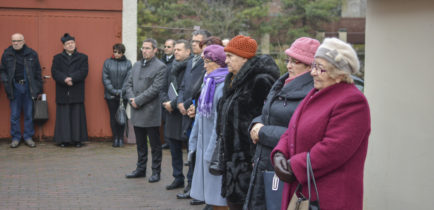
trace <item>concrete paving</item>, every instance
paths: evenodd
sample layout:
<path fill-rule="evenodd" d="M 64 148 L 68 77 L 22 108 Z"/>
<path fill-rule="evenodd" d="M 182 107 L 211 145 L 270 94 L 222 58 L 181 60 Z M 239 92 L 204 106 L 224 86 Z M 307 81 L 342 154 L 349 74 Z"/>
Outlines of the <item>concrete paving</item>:
<path fill-rule="evenodd" d="M 161 179 L 158 183 L 149 183 L 148 179 L 151 174 L 151 170 L 147 170 L 147 178 L 127 179 L 123 176 L 134 169 L 137 158 L 136 145 L 127 145 L 121 148 L 112 148 L 110 142 L 86 142 L 85 146 L 81 148 L 70 147 L 64 148 L 57 147 L 51 142 L 37 142 L 37 148 L 30 148 L 21 143 L 20 147 L 13 149 L 9 147 L 9 140 L 0 140 L 0 209 L 39 209 L 43 210 L 56 209 L 194 209 L 202 209 L 205 205 L 191 206 L 189 200 L 182 200 L 176 199 L 176 194 L 182 191 L 182 189 L 168 191 L 164 187 L 173 181 L 172 175 L 170 151 L 164 149 Z M 148 169 L 150 169 L 150 163 L 148 159 Z M 184 168 L 185 175 L 188 168 Z"/>

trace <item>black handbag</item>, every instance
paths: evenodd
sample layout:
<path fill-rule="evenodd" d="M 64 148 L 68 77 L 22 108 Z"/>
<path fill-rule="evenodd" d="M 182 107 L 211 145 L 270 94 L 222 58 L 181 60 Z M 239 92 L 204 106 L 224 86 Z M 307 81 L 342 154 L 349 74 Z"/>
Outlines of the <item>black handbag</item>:
<path fill-rule="evenodd" d="M 209 166 L 209 172 L 213 175 L 217 176 L 219 175 L 223 175 L 224 171 L 223 165 L 221 161 L 220 160 L 219 152 L 220 148 L 220 146 L 222 139 L 218 138 L 217 139 L 217 144 L 212 156 L 211 159 Z"/>
<path fill-rule="evenodd" d="M 33 113 L 33 121 L 40 122 L 44 122 L 48 120 L 49 119 L 48 110 L 48 105 L 47 101 L 38 100 L 34 100 Z"/>
<path fill-rule="evenodd" d="M 122 92 L 120 95 L 120 99 L 119 106 L 116 113 L 115 118 L 117 123 L 122 126 L 127 124 L 127 117 L 126 112 L 123 101 Z"/>
<path fill-rule="evenodd" d="M 310 154 L 308 151 L 307 156 L 306 162 L 307 170 L 307 174 L 308 194 L 308 198 L 307 198 L 302 194 L 301 193 L 302 189 L 302 185 L 300 183 L 297 187 L 291 199 L 287 209 L 290 210 L 320 210 L 319 196 L 317 186 L 316 184 L 310 159 Z M 311 198 L 311 181 L 313 182 L 314 188 L 316 193 L 317 199 L 316 201 L 312 201 Z"/>
<path fill-rule="evenodd" d="M 263 174 L 264 185 L 265 195 L 266 209 L 269 210 L 280 210 L 281 208 L 282 194 L 283 192 L 284 182 L 280 180 L 277 176 L 274 171 L 264 171 Z"/>

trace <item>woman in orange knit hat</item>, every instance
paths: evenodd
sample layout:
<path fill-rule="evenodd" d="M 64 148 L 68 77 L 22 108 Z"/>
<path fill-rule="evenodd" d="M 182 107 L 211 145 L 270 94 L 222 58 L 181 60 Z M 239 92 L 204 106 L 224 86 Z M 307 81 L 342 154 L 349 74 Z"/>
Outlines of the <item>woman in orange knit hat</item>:
<path fill-rule="evenodd" d="M 279 76 L 279 70 L 273 59 L 268 55 L 255 56 L 257 48 L 257 44 L 255 40 L 246 36 L 238 35 L 232 39 L 224 49 L 226 53 L 226 62 L 229 73 L 226 77 L 223 90 L 223 96 L 220 100 L 218 108 L 217 132 L 219 147 L 219 160 L 222 177 L 222 196 L 226 198 L 230 209 L 241 209 L 246 197 L 249 186 L 250 177 L 252 170 L 252 159 L 254 152 L 254 146 L 249 137 L 248 127 L 253 118 L 261 114 L 262 107 L 265 99 L 274 82 Z"/>

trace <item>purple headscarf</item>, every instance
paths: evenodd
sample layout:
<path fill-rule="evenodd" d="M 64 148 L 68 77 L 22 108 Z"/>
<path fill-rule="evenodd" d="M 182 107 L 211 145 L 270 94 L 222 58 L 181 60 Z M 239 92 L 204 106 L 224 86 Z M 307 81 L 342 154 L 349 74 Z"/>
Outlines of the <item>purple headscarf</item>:
<path fill-rule="evenodd" d="M 225 78 L 228 73 L 228 69 L 226 68 L 218 68 L 209 74 L 204 77 L 203 85 L 200 96 L 198 102 L 198 106 L 197 111 L 207 118 L 211 117 L 211 112 L 214 100 L 215 88 L 217 84 L 222 83 L 225 79 Z"/>

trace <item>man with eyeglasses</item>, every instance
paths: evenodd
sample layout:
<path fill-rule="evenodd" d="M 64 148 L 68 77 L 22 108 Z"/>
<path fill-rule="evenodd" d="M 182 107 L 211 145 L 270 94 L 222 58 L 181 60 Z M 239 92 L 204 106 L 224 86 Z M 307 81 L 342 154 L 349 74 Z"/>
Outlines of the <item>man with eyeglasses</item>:
<path fill-rule="evenodd" d="M 174 52 L 175 40 L 171 39 L 167 39 L 164 45 L 164 54 L 161 59 L 166 65 L 167 67 L 167 72 L 166 77 L 169 78 L 170 72 L 170 70 L 172 66 L 172 64 L 175 59 Z M 162 116 L 162 125 L 164 128 L 165 120 L 165 116 L 167 113 L 166 108 L 165 110 L 163 106 L 162 109 L 163 109 Z M 169 146 L 168 139 L 165 138 L 164 140 L 165 142 L 162 146 L 163 149 L 169 149 Z"/>
<path fill-rule="evenodd" d="M 34 134 L 33 119 L 33 100 L 41 96 L 43 89 L 41 72 L 41 68 L 37 53 L 26 45 L 23 34 L 16 33 L 11 36 L 12 45 L 5 49 L 1 60 L 0 71 L 0 76 L 5 88 L 7 96 L 10 101 L 11 116 L 10 117 L 12 141 L 10 145 L 11 148 L 15 148 L 19 146 L 22 136 L 26 145 L 33 148 L 37 144 L 31 139 Z M 24 115 L 24 132 L 22 135 L 20 123 L 21 113 L 22 111 Z"/>
<path fill-rule="evenodd" d="M 131 111 L 131 121 L 133 125 L 136 139 L 138 159 L 136 169 L 131 173 L 126 175 L 126 178 L 137 178 L 146 176 L 146 170 L 148 151 L 148 138 L 151 147 L 152 161 L 152 174 L 148 181 L 152 183 L 160 180 L 162 153 L 160 138 L 159 128 L 161 124 L 161 113 L 160 92 L 166 83 L 166 65 L 155 57 L 157 50 L 157 42 L 152 38 L 144 40 L 141 48 L 143 59 L 135 63 L 132 68 L 129 77 L 125 86 L 126 91 L 126 95 L 132 108 Z"/>
<path fill-rule="evenodd" d="M 194 55 L 192 59 L 188 62 L 180 89 L 178 97 L 178 109 L 183 116 L 182 120 L 183 130 L 183 138 L 188 140 L 190 131 L 194 120 L 187 115 L 187 109 L 192 105 L 194 101 L 194 97 L 200 90 L 205 72 L 204 62 L 201 56 L 202 50 L 199 45 L 201 41 L 206 39 L 211 35 L 208 31 L 204 30 L 197 30 L 192 33 L 192 38 L 191 43 L 192 51 Z M 194 163 L 195 157 L 191 154 L 189 154 L 189 169 L 187 174 L 188 184 L 184 190 L 184 193 L 177 194 L 177 198 L 182 199 L 190 198 L 190 191 L 192 180 L 194 168 Z M 193 205 L 199 204 L 203 204 L 203 201 L 194 200 L 190 203 Z"/>

